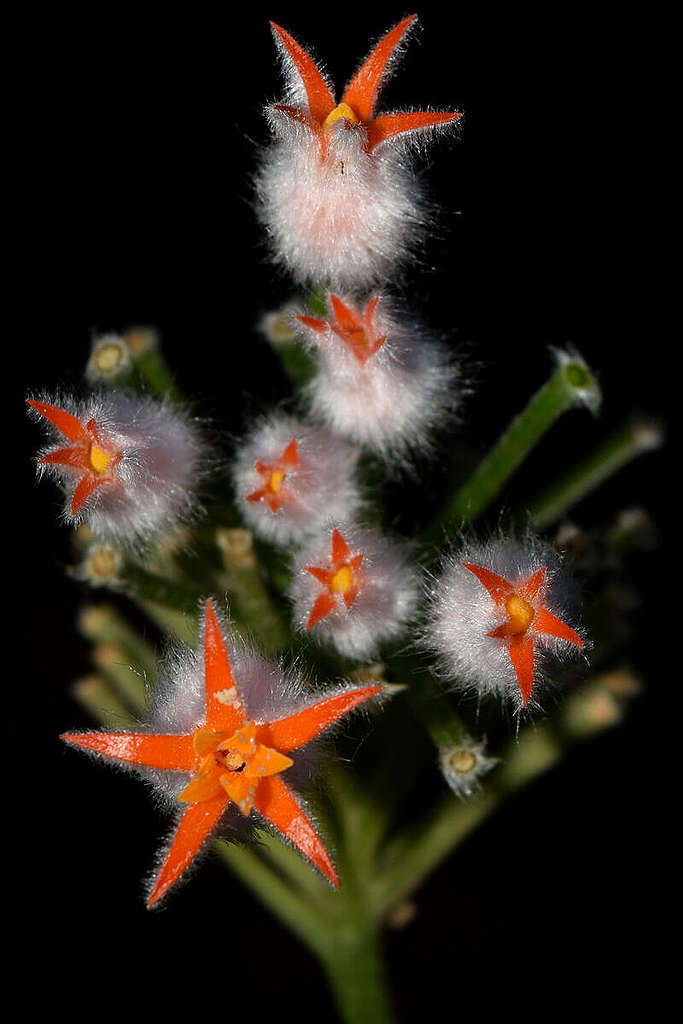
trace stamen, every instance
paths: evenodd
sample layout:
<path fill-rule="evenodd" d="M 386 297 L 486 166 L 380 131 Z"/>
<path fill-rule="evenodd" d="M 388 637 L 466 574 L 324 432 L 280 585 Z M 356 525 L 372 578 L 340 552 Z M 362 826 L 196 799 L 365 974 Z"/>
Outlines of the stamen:
<path fill-rule="evenodd" d="M 348 104 L 341 102 L 327 116 L 323 123 L 323 127 L 327 128 L 338 120 L 343 118 L 354 123 L 359 123 L 359 119 Z"/>
<path fill-rule="evenodd" d="M 507 599 L 505 607 L 507 612 L 510 617 L 508 625 L 511 632 L 517 634 L 524 633 L 535 617 L 535 612 L 532 606 L 517 594 L 513 594 Z"/>
<path fill-rule="evenodd" d="M 270 490 L 275 493 L 279 492 L 286 474 L 283 470 L 279 469 L 271 473 L 268 483 Z"/>
<path fill-rule="evenodd" d="M 97 445 L 93 443 L 90 447 L 89 454 L 89 461 L 92 468 L 96 472 L 101 474 L 107 471 L 111 460 L 111 456 Z"/>
<path fill-rule="evenodd" d="M 333 592 L 343 594 L 349 590 L 353 582 L 353 575 L 351 569 L 345 565 L 336 571 L 331 581 L 330 586 Z"/>

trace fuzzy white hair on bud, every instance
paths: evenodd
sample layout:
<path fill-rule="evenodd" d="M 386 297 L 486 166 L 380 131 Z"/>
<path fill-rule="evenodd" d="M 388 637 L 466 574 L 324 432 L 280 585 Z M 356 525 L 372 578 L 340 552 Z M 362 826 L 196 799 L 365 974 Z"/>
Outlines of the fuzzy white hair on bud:
<path fill-rule="evenodd" d="M 381 645 L 399 637 L 416 612 L 420 583 L 419 570 L 410 561 L 409 547 L 405 543 L 387 539 L 374 529 L 341 523 L 337 529 L 330 527 L 299 550 L 293 560 L 293 579 L 290 589 L 295 627 L 310 634 L 319 643 L 332 646 L 344 657 L 358 661 L 375 657 Z"/>
<path fill-rule="evenodd" d="M 461 114 L 429 111 L 376 115 L 377 97 L 397 54 L 416 20 L 411 15 L 385 34 L 349 83 L 340 103 L 336 102 L 331 85 L 320 67 L 286 30 L 272 24 L 274 39 L 281 58 L 286 90 L 285 103 L 266 108 L 274 140 L 263 151 L 257 182 L 258 209 L 269 236 L 275 260 L 299 282 L 311 285 L 328 279 L 334 287 L 356 289 L 387 278 L 416 249 L 430 220 L 410 158 L 412 142 L 455 123 Z"/>
<path fill-rule="evenodd" d="M 344 120 L 330 126 L 324 155 L 316 132 L 272 109 L 268 117 L 275 139 L 263 154 L 257 182 L 258 210 L 268 234 L 275 262 L 288 271 L 297 282 L 306 285 L 325 279 L 341 289 L 355 289 L 391 276 L 396 267 L 403 264 L 422 238 L 427 221 L 419 183 L 396 145 L 379 154 L 368 154 L 363 128 L 347 131 Z"/>
<path fill-rule="evenodd" d="M 343 441 L 322 430 L 285 415 L 273 414 L 256 425 L 240 445 L 232 470 L 239 508 L 246 524 L 259 536 L 282 547 L 299 544 L 307 537 L 321 530 L 326 521 L 353 518 L 360 509 L 362 498 L 356 476 L 358 452 Z"/>
<path fill-rule="evenodd" d="M 197 487 L 210 462 L 207 443 L 195 422 L 176 406 L 125 392 L 94 392 L 83 399 L 67 395 L 28 400 L 32 411 L 48 429 L 52 441 L 38 454 L 38 470 L 51 476 L 61 485 L 66 498 L 62 517 L 74 527 L 87 523 L 97 541 L 138 549 L 163 532 L 170 531 L 199 511 Z"/>
<path fill-rule="evenodd" d="M 365 303 L 356 304 L 347 298 L 330 294 L 327 320 L 302 315 L 297 318 L 304 342 L 317 351 L 317 371 L 306 388 L 311 413 L 332 432 L 395 464 L 409 460 L 413 453 L 428 454 L 434 447 L 434 432 L 458 415 L 461 395 L 458 385 L 460 374 L 456 361 L 443 344 L 427 336 L 407 315 L 394 308 L 386 297 L 373 296 Z"/>
<path fill-rule="evenodd" d="M 421 645 L 438 656 L 437 673 L 450 688 L 481 698 L 493 697 L 512 707 L 516 713 L 531 707 L 540 708 L 540 696 L 544 688 L 553 685 L 553 668 L 559 661 L 579 657 L 588 644 L 585 635 L 576 624 L 579 605 L 578 587 L 562 568 L 560 556 L 552 547 L 530 533 L 519 539 L 500 534 L 487 542 L 467 541 L 444 556 L 440 574 L 430 579 L 428 587 L 428 607 Z"/>

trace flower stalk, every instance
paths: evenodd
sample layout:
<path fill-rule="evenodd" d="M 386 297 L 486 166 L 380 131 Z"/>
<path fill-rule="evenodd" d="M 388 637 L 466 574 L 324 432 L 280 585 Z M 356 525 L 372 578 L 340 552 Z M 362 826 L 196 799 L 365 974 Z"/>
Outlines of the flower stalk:
<path fill-rule="evenodd" d="M 560 353 L 556 368 L 544 385 L 531 399 L 523 411 L 513 420 L 490 452 L 483 460 L 469 480 L 458 490 L 440 519 L 441 527 L 456 531 L 463 523 L 474 521 L 487 509 L 535 446 L 563 413 L 578 405 L 586 405 L 595 412 L 600 405 L 600 390 L 592 373 L 580 356 Z"/>
<path fill-rule="evenodd" d="M 603 483 L 638 456 L 657 449 L 663 444 L 663 434 L 657 423 L 645 420 L 635 420 L 624 424 L 592 452 L 569 470 L 550 486 L 540 493 L 532 502 L 529 510 L 532 524 L 537 528 L 544 529 L 556 522 Z"/>

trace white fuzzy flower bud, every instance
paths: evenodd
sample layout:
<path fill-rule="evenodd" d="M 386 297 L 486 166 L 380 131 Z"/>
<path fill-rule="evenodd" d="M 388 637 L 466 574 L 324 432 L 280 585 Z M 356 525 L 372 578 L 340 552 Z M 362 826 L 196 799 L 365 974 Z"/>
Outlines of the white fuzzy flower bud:
<path fill-rule="evenodd" d="M 159 533 L 173 528 L 197 510 L 196 488 L 206 460 L 206 446 L 197 427 L 175 407 L 167 403 L 120 392 L 94 393 L 83 399 L 62 396 L 57 406 L 45 400 L 27 400 L 32 409 L 49 423 L 53 441 L 41 451 L 38 459 L 39 471 L 50 473 L 63 487 L 66 497 L 63 518 L 75 527 L 86 521 L 95 539 L 137 548 Z"/>
<path fill-rule="evenodd" d="M 560 569 L 560 558 L 554 550 L 532 535 L 520 540 L 499 536 L 485 544 L 469 543 L 445 558 L 440 576 L 430 583 L 430 606 L 423 644 L 439 655 L 439 672 L 454 688 L 468 691 L 480 697 L 492 696 L 510 703 L 517 711 L 531 702 L 537 706 L 541 684 L 550 682 L 551 664 L 558 659 L 576 656 L 585 645 L 585 637 L 569 624 L 576 614 L 577 596 L 575 585 Z"/>
<path fill-rule="evenodd" d="M 294 564 L 294 577 L 290 590 L 296 627 L 302 631 L 310 630 L 313 637 L 320 642 L 334 646 L 344 657 L 359 660 L 375 656 L 380 646 L 400 635 L 414 614 L 417 605 L 419 582 L 418 571 L 408 560 L 406 545 L 388 540 L 373 529 L 343 525 L 318 536 L 297 553 Z"/>
<path fill-rule="evenodd" d="M 460 394 L 455 389 L 457 370 L 453 360 L 442 345 L 424 336 L 405 316 L 390 310 L 387 299 L 374 296 L 361 308 L 346 299 L 330 294 L 328 319 L 298 316 L 306 342 L 318 350 L 318 369 L 308 387 L 311 410 L 331 431 L 386 459 L 402 459 L 414 452 L 427 453 L 433 445 L 433 431 L 456 412 Z"/>
<path fill-rule="evenodd" d="M 285 546 L 299 543 L 313 533 L 320 531 L 328 520 L 343 520 L 353 517 L 360 507 L 361 497 L 355 474 L 357 453 L 344 442 L 324 431 L 312 427 L 290 417 L 276 414 L 257 425 L 240 446 L 233 468 L 233 478 L 239 507 L 246 523 L 258 535 L 274 543 Z"/>
<path fill-rule="evenodd" d="M 387 277 L 415 246 L 423 232 L 426 220 L 418 184 L 409 163 L 405 140 L 453 123 L 461 116 L 457 113 L 418 112 L 375 115 L 377 97 L 391 58 L 415 20 L 414 15 L 403 20 L 382 38 L 348 85 L 340 103 L 336 103 L 326 77 L 304 49 L 283 29 L 273 24 L 274 37 L 282 58 L 288 92 L 286 103 L 269 107 L 268 114 L 275 139 L 264 155 L 257 185 L 261 216 L 269 234 L 275 257 L 298 281 L 313 283 L 328 280 L 336 287 L 357 288 Z"/>

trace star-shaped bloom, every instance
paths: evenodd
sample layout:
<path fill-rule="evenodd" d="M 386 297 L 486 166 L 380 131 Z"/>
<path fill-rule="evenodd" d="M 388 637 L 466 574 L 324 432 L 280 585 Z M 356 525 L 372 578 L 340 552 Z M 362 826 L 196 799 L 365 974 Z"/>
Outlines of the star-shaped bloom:
<path fill-rule="evenodd" d="M 330 329 L 347 347 L 362 366 L 385 344 L 387 334 L 378 335 L 373 322 L 375 310 L 379 301 L 379 296 L 371 296 L 361 313 L 345 303 L 337 296 L 331 293 L 330 298 L 334 316 L 328 321 L 305 315 L 297 316 L 298 321 L 320 334 L 324 334 Z"/>
<path fill-rule="evenodd" d="M 394 467 L 418 453 L 423 456 L 433 448 L 435 431 L 456 414 L 461 394 L 457 387 L 458 367 L 451 353 L 438 341 L 428 336 L 405 310 L 385 296 L 375 294 L 358 307 L 353 300 L 331 293 L 327 298 L 329 312 L 326 318 L 303 315 L 296 316 L 303 342 L 316 351 L 316 371 L 306 390 L 312 413 L 332 432 L 392 462 Z"/>
<path fill-rule="evenodd" d="M 293 580 L 290 591 L 297 628 L 309 632 L 318 642 L 332 644 L 343 656 L 357 660 L 373 657 L 381 645 L 399 636 L 413 616 L 417 602 L 419 583 L 417 569 L 410 563 L 408 546 L 384 537 L 375 530 L 348 524 L 343 524 L 308 541 L 295 555 Z"/>
<path fill-rule="evenodd" d="M 586 639 L 571 622 L 575 620 L 578 607 L 578 589 L 563 570 L 559 556 L 551 546 L 529 533 L 519 540 L 500 533 L 485 544 L 465 543 L 460 550 L 445 555 L 442 573 L 430 584 L 429 607 L 422 644 L 440 655 L 439 673 L 457 688 L 473 690 L 478 696 L 494 695 L 512 703 L 520 710 L 539 701 L 539 686 L 551 682 L 550 668 L 552 661 L 566 659 L 585 649 Z"/>
<path fill-rule="evenodd" d="M 556 637 L 583 649 L 584 644 L 576 631 L 544 607 L 543 596 L 546 567 L 541 567 L 529 576 L 521 576 L 512 582 L 484 567 L 463 562 L 464 567 L 474 574 L 489 593 L 495 605 L 504 616 L 503 621 L 486 635 L 505 642 L 513 668 L 517 677 L 524 705 L 528 704 L 534 681 L 534 645 L 541 635 Z"/>
<path fill-rule="evenodd" d="M 84 503 L 98 487 L 110 485 L 116 480 L 114 472 L 123 454 L 106 437 L 102 437 L 95 419 L 91 418 L 84 424 L 77 418 L 67 411 L 45 402 L 28 399 L 28 405 L 55 426 L 58 430 L 71 444 L 48 453 L 38 460 L 41 465 L 55 465 L 67 467 L 78 481 L 72 497 L 70 507 L 72 515 L 76 515 Z"/>
<path fill-rule="evenodd" d="M 185 680 L 191 704 L 199 694 L 198 713 L 190 728 L 177 732 L 103 732 L 67 733 L 63 737 L 68 743 L 122 764 L 165 776 L 182 814 L 148 897 L 148 908 L 155 906 L 188 869 L 210 837 L 219 829 L 231 811 L 248 817 L 253 811 L 290 841 L 337 888 L 339 884 L 333 863 L 308 814 L 288 783 L 286 773 L 295 764 L 295 754 L 345 714 L 383 691 L 381 684 L 342 689 L 279 717 L 262 720 L 253 716 L 248 706 L 249 687 L 263 687 L 263 666 L 256 668 L 233 643 L 233 659 L 211 601 L 207 601 L 204 620 L 203 663 L 201 686 L 193 679 Z M 165 715 L 173 705 L 181 718 L 188 716 L 188 695 L 164 696 Z M 270 665 L 265 671 L 270 686 L 278 668 Z M 242 671 L 232 672 L 235 657 Z"/>
<path fill-rule="evenodd" d="M 363 502 L 357 478 L 357 451 L 344 441 L 319 428 L 280 413 L 275 413 L 257 422 L 238 448 L 232 469 L 235 490 L 246 525 L 264 539 L 282 546 L 296 545 L 318 531 L 330 520 L 343 520 L 355 515 Z"/>
<path fill-rule="evenodd" d="M 422 130 L 455 121 L 461 117 L 461 112 L 438 112 L 428 111 L 376 114 L 378 97 L 389 63 L 407 32 L 416 21 L 417 15 L 413 14 L 405 18 L 383 36 L 357 71 L 347 86 L 339 104 L 322 73 L 308 53 L 285 29 L 271 22 L 274 32 L 299 73 L 306 94 L 307 108 L 276 104 L 276 109 L 297 122 L 303 123 L 318 134 L 322 151 L 326 145 L 330 129 L 341 121 L 345 130 L 362 130 L 364 147 L 370 152 L 377 146 L 398 135 Z"/>
<path fill-rule="evenodd" d="M 350 81 L 338 103 L 328 79 L 303 47 L 282 27 L 272 24 L 275 41 L 280 51 L 287 80 L 287 101 L 269 106 L 266 111 L 275 137 L 273 145 L 264 149 L 257 187 L 260 210 L 275 256 L 301 283 L 329 280 L 333 287 L 356 290 L 384 278 L 419 245 L 430 217 L 422 201 L 421 188 L 411 168 L 409 140 L 452 127 L 462 115 L 456 111 L 425 111 L 377 113 L 379 91 L 416 16 L 410 15 L 384 35 Z"/>
<path fill-rule="evenodd" d="M 254 468 L 263 479 L 263 485 L 259 488 L 246 495 L 245 500 L 251 502 L 265 501 L 271 511 L 275 512 L 281 505 L 284 497 L 283 490 L 285 486 L 287 475 L 291 469 L 299 467 L 299 459 L 296 439 L 293 437 L 280 456 L 268 465 L 258 460 L 254 463 Z"/>
<path fill-rule="evenodd" d="M 61 484 L 66 495 L 65 518 L 75 526 L 86 521 L 98 539 L 139 548 L 161 531 L 173 528 L 197 509 L 196 489 L 205 467 L 207 446 L 198 429 L 180 410 L 167 403 L 118 391 L 93 392 L 81 401 L 68 396 L 58 405 L 44 400 L 27 399 L 30 409 L 47 424 L 55 440 L 44 449 L 38 459 L 39 470 L 49 471 Z"/>
<path fill-rule="evenodd" d="M 341 533 L 335 528 L 332 533 L 330 560 L 326 566 L 305 566 L 305 571 L 311 574 L 324 588 L 313 604 L 305 629 L 308 630 L 336 607 L 338 600 L 343 600 L 345 607 L 350 610 L 356 599 L 362 582 L 360 567 L 363 560 L 362 552 L 352 556 L 349 547 Z"/>

